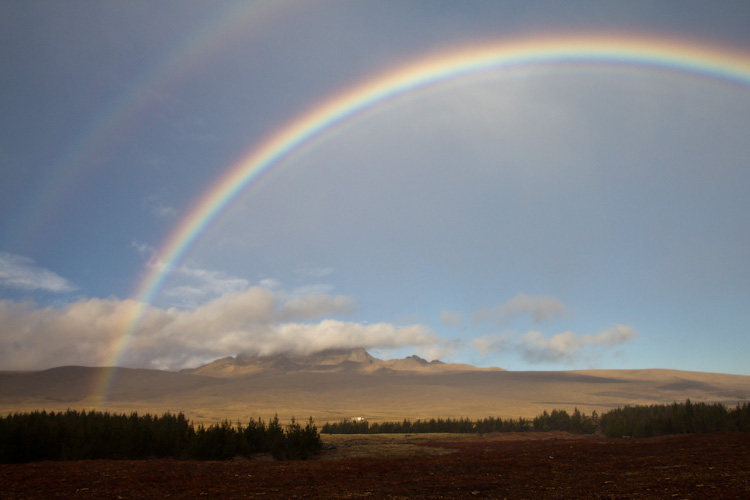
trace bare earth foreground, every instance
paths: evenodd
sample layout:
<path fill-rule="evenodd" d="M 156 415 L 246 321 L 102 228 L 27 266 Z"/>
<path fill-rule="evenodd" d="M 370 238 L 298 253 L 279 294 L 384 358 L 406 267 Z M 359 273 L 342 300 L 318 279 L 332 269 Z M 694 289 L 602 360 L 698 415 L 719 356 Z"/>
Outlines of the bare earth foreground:
<path fill-rule="evenodd" d="M 254 498 L 466 498 L 551 499 L 595 498 L 608 499 L 750 499 L 750 434 L 682 435 L 648 439 L 610 439 L 554 434 L 533 433 L 477 436 L 435 435 L 323 436 L 324 442 L 337 444 L 335 449 L 325 451 L 320 459 L 303 462 L 278 462 L 265 459 L 218 462 L 177 461 L 173 460 L 50 462 L 0 466 L 0 499 L 95 498 L 113 499 Z"/>

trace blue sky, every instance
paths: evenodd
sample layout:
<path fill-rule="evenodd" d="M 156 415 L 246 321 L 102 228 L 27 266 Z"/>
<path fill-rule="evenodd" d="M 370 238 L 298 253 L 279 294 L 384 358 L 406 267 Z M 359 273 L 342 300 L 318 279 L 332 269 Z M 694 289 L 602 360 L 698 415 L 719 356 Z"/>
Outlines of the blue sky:
<path fill-rule="evenodd" d="M 517 370 L 609 368 L 662 368 L 750 374 L 745 353 L 750 352 L 750 198 L 745 194 L 750 183 L 750 86 L 637 66 L 567 65 L 484 72 L 383 104 L 293 152 L 247 189 L 203 232 L 155 296 L 118 361 L 126 366 L 177 369 L 240 353 L 310 352 L 317 349 L 362 346 L 384 358 L 411 355 Z M 109 362 L 133 310 L 132 298 L 142 277 L 159 265 L 158 251 L 172 229 L 223 172 L 277 130 L 330 96 L 406 63 L 442 51 L 524 37 L 613 33 L 682 39 L 750 54 L 750 6 L 745 2 L 359 2 L 31 2 L 0 1 L 0 93 L 0 369 L 38 369 L 61 365 L 100 365 Z"/>

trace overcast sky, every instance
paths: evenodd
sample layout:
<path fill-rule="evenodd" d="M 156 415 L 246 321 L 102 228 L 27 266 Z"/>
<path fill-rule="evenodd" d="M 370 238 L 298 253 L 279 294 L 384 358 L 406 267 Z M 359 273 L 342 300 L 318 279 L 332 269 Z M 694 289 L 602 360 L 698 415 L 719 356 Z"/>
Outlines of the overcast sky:
<path fill-rule="evenodd" d="M 103 365 L 115 360 L 124 366 L 177 369 L 240 353 L 266 354 L 361 346 L 383 358 L 411 355 L 517 370 L 609 368 L 669 368 L 750 375 L 750 131 L 750 84 L 634 64 L 550 64 L 479 72 L 384 102 L 298 148 L 241 192 L 200 235 L 145 307 L 137 308 L 138 287 L 157 267 L 165 239 L 220 176 L 276 132 L 329 98 L 411 62 L 463 48 L 525 39 L 617 34 L 634 38 L 672 39 L 750 55 L 750 3 L 743 1 L 324 1 L 0 1 L 0 369 L 39 369 L 62 365 Z"/>

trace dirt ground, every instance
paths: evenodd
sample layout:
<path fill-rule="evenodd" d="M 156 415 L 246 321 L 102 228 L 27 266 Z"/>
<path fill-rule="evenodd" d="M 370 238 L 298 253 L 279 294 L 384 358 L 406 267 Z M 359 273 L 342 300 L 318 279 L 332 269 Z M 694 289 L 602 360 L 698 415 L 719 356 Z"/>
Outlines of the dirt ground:
<path fill-rule="evenodd" d="M 77 499 L 308 498 L 344 499 L 349 498 L 393 499 L 452 498 L 562 499 L 750 499 L 750 434 L 683 435 L 649 439 L 613 439 L 578 437 L 559 433 L 475 436 L 429 435 L 323 436 L 324 442 L 337 447 L 325 450 L 319 459 L 301 462 L 278 462 L 262 458 L 221 462 L 205 462 L 172 460 L 49 462 L 0 466 L 0 499 L 73 498 Z"/>

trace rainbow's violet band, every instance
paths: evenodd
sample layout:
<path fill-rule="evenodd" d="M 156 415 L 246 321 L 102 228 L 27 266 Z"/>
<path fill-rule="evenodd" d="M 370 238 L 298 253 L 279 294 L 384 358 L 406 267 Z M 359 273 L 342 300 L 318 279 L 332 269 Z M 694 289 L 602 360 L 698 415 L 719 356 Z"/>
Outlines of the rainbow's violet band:
<path fill-rule="evenodd" d="M 159 265 L 148 266 L 133 295 L 138 304 L 129 323 L 113 347 L 109 366 L 116 366 L 128 346 L 128 341 L 136 331 L 150 301 L 156 296 L 164 282 L 204 230 L 236 197 L 259 177 L 293 151 L 317 137 L 325 134 L 352 117 L 400 96 L 405 96 L 440 82 L 485 71 L 564 64 L 594 64 L 651 68 L 688 74 L 750 86 L 750 57 L 722 48 L 712 47 L 690 41 L 653 38 L 603 35 L 587 37 L 578 36 L 547 38 L 537 38 L 483 45 L 456 51 L 441 53 L 417 60 L 343 91 L 313 106 L 253 148 L 235 164 L 226 169 L 219 179 L 200 197 L 163 242 L 156 256 Z M 105 401 L 112 375 L 107 374 L 101 382 L 98 395 Z"/>

